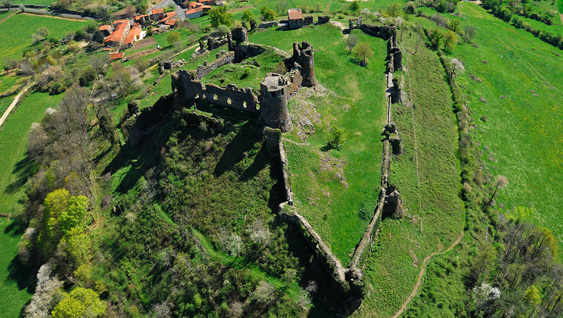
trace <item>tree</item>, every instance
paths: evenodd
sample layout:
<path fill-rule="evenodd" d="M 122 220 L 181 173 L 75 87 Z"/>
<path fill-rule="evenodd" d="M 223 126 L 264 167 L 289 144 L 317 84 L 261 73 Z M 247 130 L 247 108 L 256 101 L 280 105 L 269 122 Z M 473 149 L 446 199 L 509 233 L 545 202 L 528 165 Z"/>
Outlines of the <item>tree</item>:
<path fill-rule="evenodd" d="M 59 302 L 52 312 L 53 318 L 94 318 L 103 316 L 106 311 L 105 303 L 101 300 L 96 292 L 90 289 L 80 287 L 76 287 L 70 294 L 66 295 L 61 302 Z"/>
<path fill-rule="evenodd" d="M 242 21 L 249 23 L 254 20 L 255 20 L 254 16 L 251 10 L 245 10 L 242 15 Z"/>
<path fill-rule="evenodd" d="M 275 20 L 276 12 L 271 9 L 265 6 L 264 5 L 260 11 L 262 19 L 262 20 L 267 21 L 271 21 Z"/>
<path fill-rule="evenodd" d="M 331 130 L 331 139 L 328 144 L 330 148 L 336 149 L 340 149 L 344 141 L 343 131 L 337 126 L 333 125 L 333 127 Z"/>
<path fill-rule="evenodd" d="M 88 206 L 88 199 L 84 196 L 71 196 L 68 190 L 64 189 L 58 189 L 48 194 L 44 201 L 43 222 L 37 240 L 40 253 L 46 260 L 54 252 L 61 238 L 71 231 L 75 227 L 83 225 Z"/>
<path fill-rule="evenodd" d="M 169 33 L 167 37 L 167 42 L 171 45 L 172 45 L 178 41 L 180 37 L 180 35 L 178 31 L 173 31 Z"/>
<path fill-rule="evenodd" d="M 444 36 L 444 35 L 440 28 L 438 27 L 436 27 L 431 30 L 429 35 L 429 39 L 431 43 L 433 48 L 436 50 L 440 47 L 440 44 Z"/>
<path fill-rule="evenodd" d="M 106 53 L 105 55 L 99 55 L 99 54 L 94 56 L 89 60 L 90 64 L 94 69 L 97 75 L 100 75 L 105 73 L 105 68 L 107 61 L 108 63 L 109 58 Z"/>
<path fill-rule="evenodd" d="M 458 40 L 458 34 L 450 30 L 449 30 L 445 32 L 443 36 L 444 42 L 443 50 L 447 50 L 451 51 L 455 50 Z"/>
<path fill-rule="evenodd" d="M 364 67 L 368 66 L 367 65 L 366 59 L 372 56 L 373 54 L 373 50 L 372 52 L 371 48 L 367 42 L 362 42 L 357 45 L 354 49 L 354 53 L 360 60 L 361 58 L 361 62 L 360 64 Z"/>
<path fill-rule="evenodd" d="M 356 1 L 352 1 L 352 3 L 350 5 L 350 10 L 354 12 L 358 12 L 360 9 L 360 4 L 359 0 L 354 0 Z"/>
<path fill-rule="evenodd" d="M 5 61 L 4 66 L 4 70 L 11 70 L 16 68 L 18 64 L 18 61 L 15 59 L 10 58 L 6 58 Z"/>
<path fill-rule="evenodd" d="M 346 44 L 350 54 L 352 53 L 352 49 L 357 45 L 358 39 L 357 35 L 351 34 L 350 34 L 347 39 Z"/>
<path fill-rule="evenodd" d="M 466 25 L 463 30 L 464 30 L 464 38 L 467 42 L 471 42 L 471 40 L 474 36 L 476 33 L 476 31 L 474 27 L 469 25 Z"/>
<path fill-rule="evenodd" d="M 219 26 L 220 25 L 232 26 L 233 22 L 233 18 L 231 14 L 227 11 L 227 7 L 225 6 L 215 6 L 209 11 L 209 15 L 211 22 L 211 24 L 215 27 Z"/>
<path fill-rule="evenodd" d="M 401 10 L 401 5 L 397 3 L 393 3 L 386 7 L 384 12 L 387 16 L 395 18 L 399 16 L 400 16 L 402 9 Z"/>
<path fill-rule="evenodd" d="M 448 29 L 456 33 L 461 33 L 461 25 L 459 20 L 451 19 L 447 24 Z"/>
<path fill-rule="evenodd" d="M 286 11 L 288 6 L 288 2 L 284 0 L 279 0 L 276 6 L 277 8 L 277 12 L 281 15 L 283 15 Z"/>
<path fill-rule="evenodd" d="M 489 204 L 492 202 L 499 188 L 501 189 L 505 188 L 508 184 L 509 183 L 508 179 L 505 176 L 499 175 L 496 178 L 496 186 L 494 191 L 488 203 Z"/>

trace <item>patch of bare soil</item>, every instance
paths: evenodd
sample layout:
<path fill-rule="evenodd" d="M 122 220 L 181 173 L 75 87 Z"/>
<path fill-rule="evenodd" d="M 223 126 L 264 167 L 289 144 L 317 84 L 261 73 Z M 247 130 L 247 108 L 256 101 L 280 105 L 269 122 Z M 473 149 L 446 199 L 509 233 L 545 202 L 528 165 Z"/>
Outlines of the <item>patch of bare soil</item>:
<path fill-rule="evenodd" d="M 335 158 L 325 153 L 321 158 L 321 165 L 320 167 L 321 171 L 334 173 L 334 177 L 348 189 L 349 185 L 344 175 L 344 169 L 347 164 L 347 161 L 340 159 Z"/>

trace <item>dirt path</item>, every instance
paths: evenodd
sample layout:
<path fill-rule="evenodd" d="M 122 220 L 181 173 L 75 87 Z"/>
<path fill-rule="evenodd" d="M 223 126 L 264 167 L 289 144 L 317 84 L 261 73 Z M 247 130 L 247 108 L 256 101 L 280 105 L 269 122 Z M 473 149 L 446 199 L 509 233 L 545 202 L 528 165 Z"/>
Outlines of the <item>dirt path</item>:
<path fill-rule="evenodd" d="M 442 251 L 433 252 L 433 253 L 425 257 L 422 263 L 420 272 L 419 273 L 417 281 L 411 293 L 397 312 L 391 317 L 396 318 L 400 316 L 404 311 L 408 305 L 416 295 L 420 286 L 422 283 L 422 279 L 425 273 L 425 268 L 428 262 L 432 257 L 437 255 L 441 255 L 450 251 L 461 241 L 464 236 L 463 230 L 456 240 L 446 250 Z"/>
<path fill-rule="evenodd" d="M 28 12 L 18 13 L 20 14 L 34 16 L 39 16 L 49 18 L 59 19 L 73 21 L 78 21 L 83 22 L 89 19 L 68 18 L 64 17 L 56 16 L 47 13 L 47 14 L 32 13 Z"/>
<path fill-rule="evenodd" d="M 29 89 L 34 83 L 32 82 L 22 89 L 20 93 L 16 96 L 14 100 L 7 109 L 4 113 L 0 119 L 0 127 L 1 127 L 8 116 L 9 114 L 16 105 L 18 103 L 19 99 L 23 93 Z"/>
<path fill-rule="evenodd" d="M 10 14 L 5 18 L 1 20 L 0 19 L 0 24 L 2 23 L 14 15 L 15 15 L 15 11 L 14 13 Z"/>

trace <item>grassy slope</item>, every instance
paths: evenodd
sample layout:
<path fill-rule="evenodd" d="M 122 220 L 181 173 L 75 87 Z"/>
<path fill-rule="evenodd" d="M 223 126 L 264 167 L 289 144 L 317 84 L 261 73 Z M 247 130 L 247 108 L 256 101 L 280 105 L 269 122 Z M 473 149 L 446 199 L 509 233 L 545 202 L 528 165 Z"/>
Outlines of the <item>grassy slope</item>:
<path fill-rule="evenodd" d="M 294 122 L 294 130 L 284 137 L 289 138 L 291 142 L 284 142 L 289 157 L 292 186 L 296 196 L 296 205 L 299 212 L 307 218 L 342 262 L 346 264 L 349 258 L 349 254 L 357 243 L 368 222 L 357 217 L 360 204 L 365 203 L 372 211 L 380 178 L 381 146 L 379 132 L 384 123 L 384 71 L 385 45 L 383 41 L 358 33 L 360 40 L 370 43 L 375 54 L 369 61 L 369 68 L 365 69 L 353 62 L 345 48 L 341 32 L 330 25 L 326 25 L 312 29 L 308 28 L 283 33 L 273 30 L 255 34 L 249 38 L 251 42 L 264 43 L 290 51 L 294 41 L 306 40 L 313 44 L 315 51 L 315 72 L 319 83 L 337 94 L 310 99 L 317 107 L 316 111 L 320 114 L 320 122 L 315 124 L 316 133 L 310 136 L 304 145 L 297 135 L 298 125 Z M 330 139 L 330 128 L 334 123 L 343 129 L 346 140 L 341 150 L 321 151 Z M 294 98 L 290 103 L 290 113 L 296 122 L 301 116 L 295 113 L 297 105 Z M 339 169 L 336 165 L 344 166 L 343 174 L 347 185 L 338 178 Z M 322 158 L 331 160 L 329 164 L 322 164 Z M 350 110 L 346 111 L 345 105 L 350 105 Z M 305 103 L 304 108 L 313 107 Z"/>
<path fill-rule="evenodd" d="M 475 41 L 479 45 L 479 49 L 466 45 L 459 46 L 455 52 L 455 56 L 463 61 L 467 70 L 482 79 L 482 84 L 469 79 L 469 72 L 465 73 L 462 80 L 471 92 L 468 98 L 476 123 L 475 135 L 482 145 L 483 157 L 493 175 L 505 175 L 510 183 L 507 188 L 498 192 L 497 201 L 503 204 L 507 212 L 521 206 L 533 208 L 536 212 L 535 217 L 537 224 L 549 227 L 561 243 L 563 239 L 563 224 L 560 212 L 563 207 L 563 176 L 562 172 L 563 138 L 563 120 L 561 100 L 563 100 L 563 81 L 560 70 L 557 66 L 563 64 L 563 58 L 554 54 L 561 52 L 524 31 L 518 30 L 487 13 L 479 7 L 464 3 L 460 11 L 477 30 Z M 484 97 L 488 103 L 479 102 L 479 97 Z M 486 116 L 486 122 L 477 119 Z"/>
<path fill-rule="evenodd" d="M 457 139 L 455 120 L 453 115 L 449 89 L 444 79 L 443 69 L 435 53 L 421 46 L 416 55 L 406 54 L 409 73 L 403 75 L 407 92 L 414 102 L 414 130 L 412 109 L 404 105 L 395 106 L 393 116 L 404 144 L 404 153 L 392 159 L 390 183 L 397 185 L 408 215 L 402 220 L 385 219 L 382 223 L 377 241 L 378 246 L 368 260 L 365 267 L 366 279 L 370 291 L 358 313 L 360 316 L 373 315 L 377 317 L 389 317 L 393 315 L 411 292 L 420 268 L 413 263 L 420 264 L 425 256 L 450 245 L 459 235 L 463 227 L 463 206 L 458 194 L 459 190 L 458 171 L 456 155 Z M 414 52 L 414 33 L 412 39 L 405 35 L 403 39 L 403 45 L 407 51 Z M 417 150 L 418 157 L 415 156 L 415 135 Z M 418 159 L 418 177 L 416 164 Z"/>
<path fill-rule="evenodd" d="M 23 181 L 29 176 L 28 172 L 29 164 L 26 160 L 25 154 L 27 141 L 27 135 L 30 129 L 31 123 L 40 121 L 46 108 L 56 106 L 63 95 L 56 96 L 40 93 L 33 93 L 27 97 L 9 117 L 0 131 L 0 155 L 2 159 L 2 165 L 0 165 L 0 213 L 11 213 L 24 192 L 24 187 L 20 186 L 13 188 L 12 184 L 18 184 L 18 181 Z M 0 293 L 2 301 L 0 301 L 0 317 L 14 317 L 18 315 L 21 309 L 31 296 L 26 290 L 18 286 L 17 282 L 9 278 L 9 265 L 16 256 L 17 244 L 20 240 L 21 232 L 4 230 L 12 223 L 4 218 L 0 218 L 0 266 Z"/>
<path fill-rule="evenodd" d="M 23 50 L 32 45 L 32 34 L 36 32 L 42 26 L 49 28 L 51 38 L 59 39 L 64 36 L 67 31 L 74 31 L 87 24 L 87 22 L 77 21 L 72 21 L 42 16 L 34 16 L 22 14 L 18 14 L 11 17 L 0 25 L 0 67 L 3 67 L 5 58 L 10 58 L 21 59 Z"/>

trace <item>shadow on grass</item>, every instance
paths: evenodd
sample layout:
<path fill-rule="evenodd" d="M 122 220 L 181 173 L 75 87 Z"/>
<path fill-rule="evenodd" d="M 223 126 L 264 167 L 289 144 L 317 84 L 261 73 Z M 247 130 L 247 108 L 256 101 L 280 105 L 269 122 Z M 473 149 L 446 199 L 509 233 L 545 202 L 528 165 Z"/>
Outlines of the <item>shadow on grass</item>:
<path fill-rule="evenodd" d="M 233 169 L 235 165 L 246 157 L 256 143 L 260 140 L 260 136 L 252 131 L 254 125 L 249 121 L 244 124 L 236 135 L 225 148 L 222 155 L 217 164 L 214 170 L 214 175 L 219 176 L 228 171 Z M 250 167 L 241 175 L 240 180 L 246 180 L 251 179 L 253 172 L 258 172 L 262 169 L 256 171 L 256 168 L 259 167 L 260 158 L 257 155 L 253 164 L 258 164 L 254 167 Z"/>
<path fill-rule="evenodd" d="M 13 182 L 7 186 L 4 192 L 8 194 L 12 194 L 18 191 L 37 171 L 37 166 L 32 158 L 27 153 L 24 158 L 17 162 L 13 170 L 13 174 L 17 175 L 17 179 Z"/>
<path fill-rule="evenodd" d="M 22 235 L 27 227 L 26 223 L 18 219 L 14 219 L 4 230 L 4 234 L 10 235 L 11 236 L 18 237 Z"/>
<path fill-rule="evenodd" d="M 13 258 L 8 267 L 9 274 L 8 275 L 7 280 L 16 282 L 17 286 L 20 291 L 25 289 L 27 293 L 34 294 L 37 281 L 36 277 L 38 269 L 32 268 L 27 267 L 22 264 L 17 256 Z"/>

